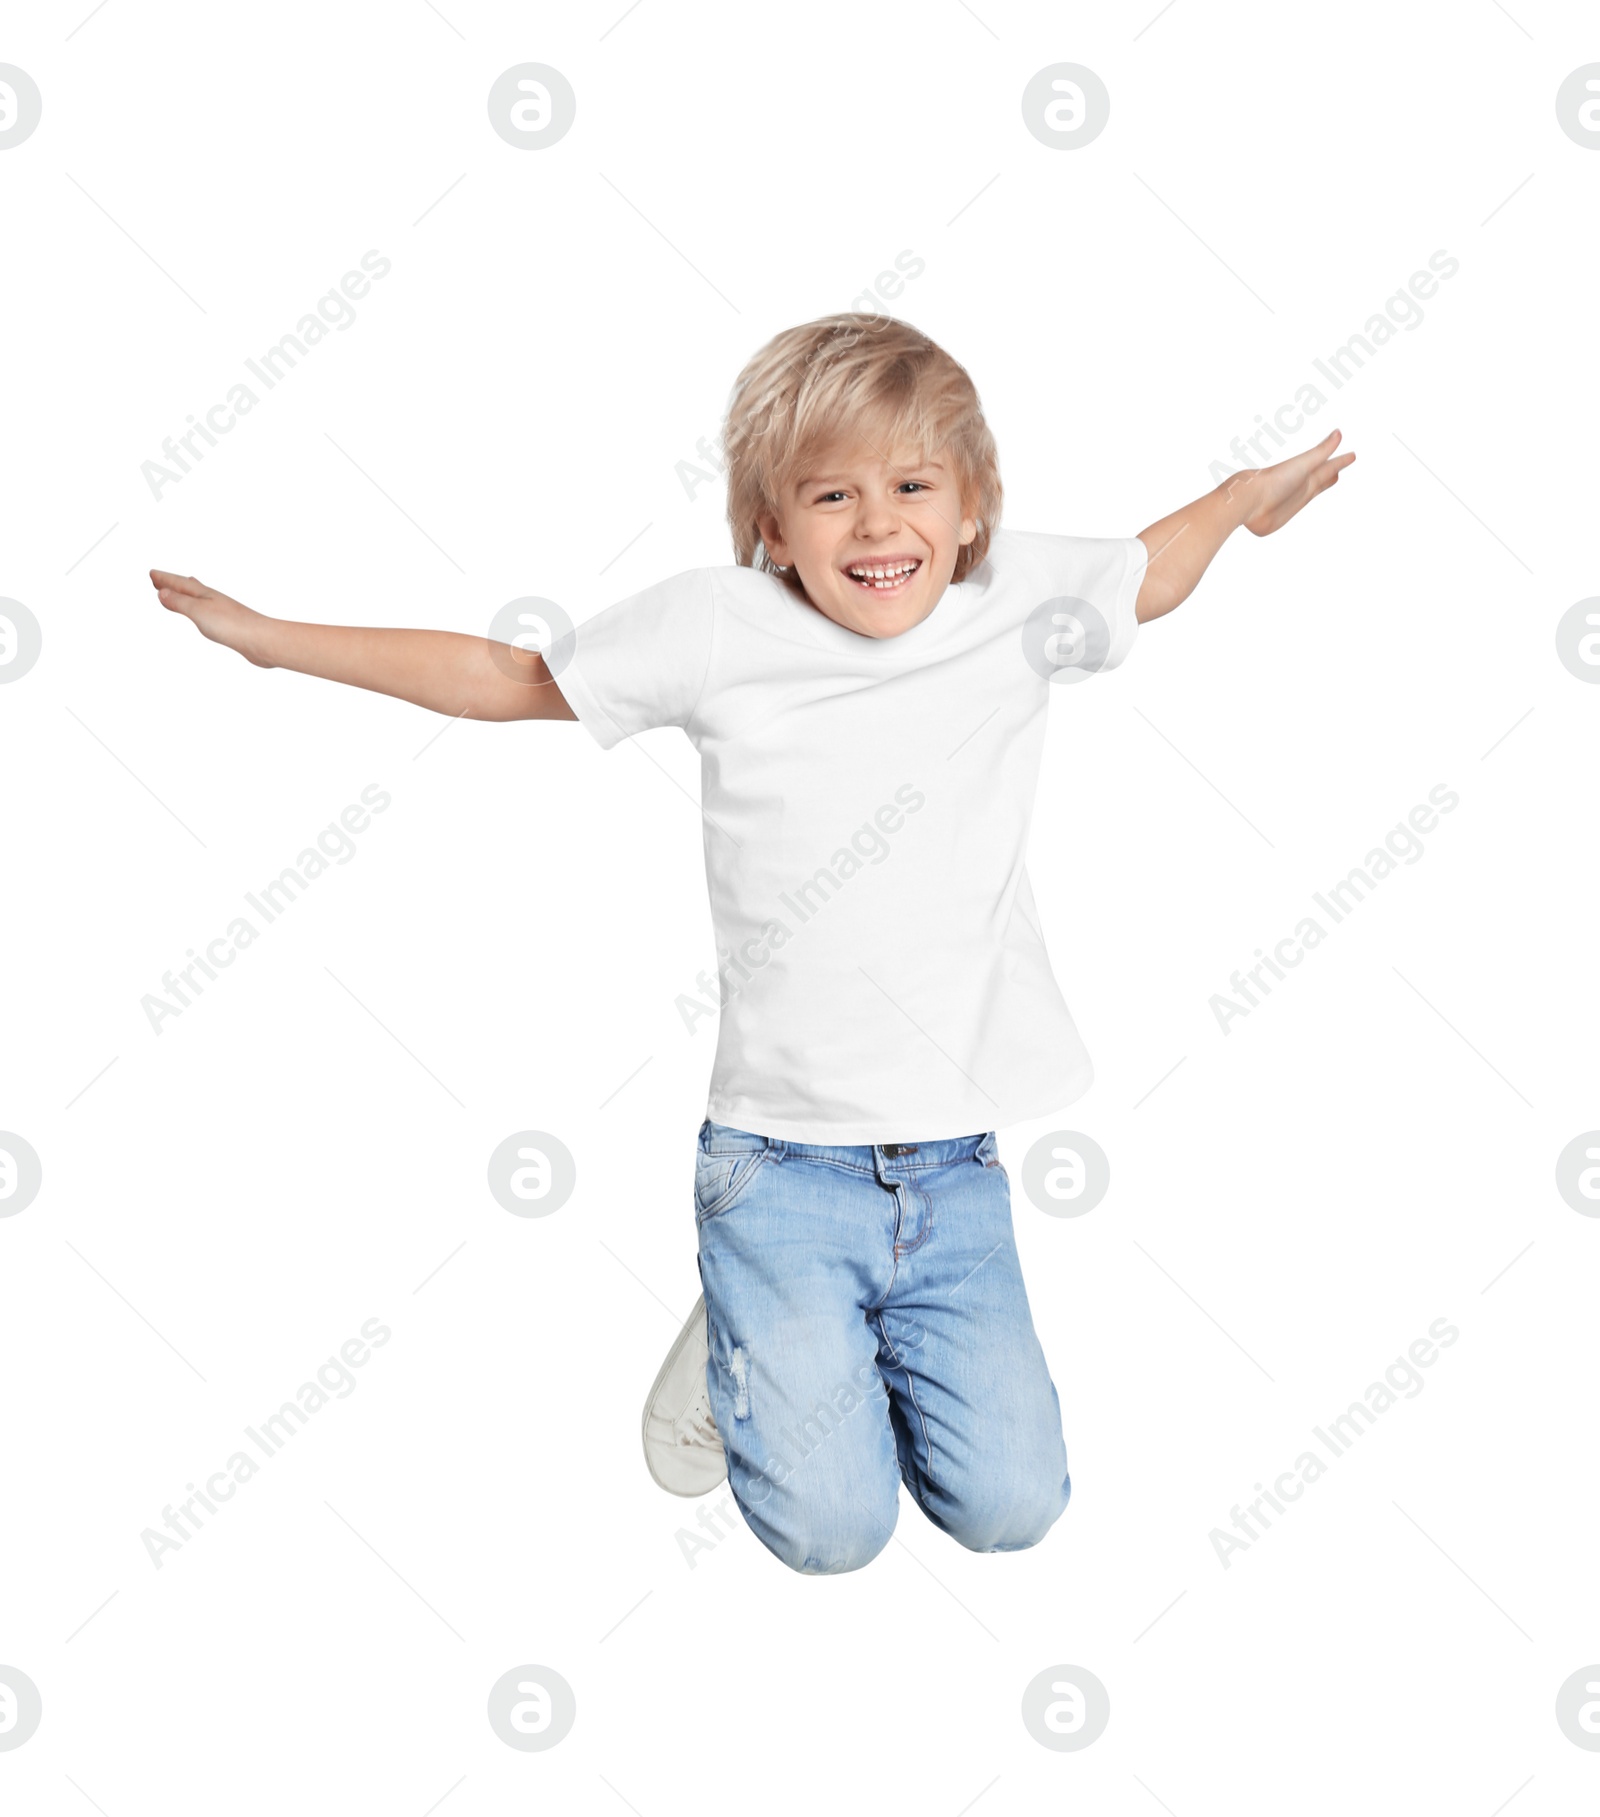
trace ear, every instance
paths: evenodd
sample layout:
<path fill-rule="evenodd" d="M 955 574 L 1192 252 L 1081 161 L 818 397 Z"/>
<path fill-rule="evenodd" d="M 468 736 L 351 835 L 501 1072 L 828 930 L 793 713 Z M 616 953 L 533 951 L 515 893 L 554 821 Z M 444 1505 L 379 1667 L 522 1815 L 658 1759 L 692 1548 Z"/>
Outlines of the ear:
<path fill-rule="evenodd" d="M 971 544 L 976 538 L 978 527 L 977 521 L 973 518 L 964 516 L 961 520 L 958 543 L 963 546 Z"/>
<path fill-rule="evenodd" d="M 771 514 L 763 514 L 757 518 L 756 526 L 760 535 L 762 544 L 771 560 L 782 566 L 791 566 L 787 542 L 783 536 L 781 526 L 777 517 Z"/>

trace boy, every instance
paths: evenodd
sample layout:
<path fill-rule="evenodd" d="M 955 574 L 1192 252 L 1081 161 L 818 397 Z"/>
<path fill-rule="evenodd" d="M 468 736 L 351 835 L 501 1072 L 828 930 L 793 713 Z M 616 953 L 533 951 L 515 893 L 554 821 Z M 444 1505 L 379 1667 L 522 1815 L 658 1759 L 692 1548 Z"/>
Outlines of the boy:
<path fill-rule="evenodd" d="M 1030 1318 L 994 1129 L 1061 1109 L 1089 1088 L 1093 1071 L 1051 973 L 1024 863 L 1051 681 L 1078 680 L 1124 659 L 1140 626 L 1181 604 L 1234 527 L 1268 535 L 1339 477 L 1338 434 L 1276 466 L 1244 474 L 1130 539 L 1090 539 L 1001 531 L 997 453 L 968 373 L 920 332 L 892 318 L 846 313 L 780 333 L 748 363 L 735 385 L 723 439 L 736 567 L 684 572 L 596 615 L 545 655 L 455 633 L 300 625 L 265 618 L 194 580 L 152 570 L 161 603 L 261 666 L 294 668 L 476 719 L 578 719 L 605 748 L 652 726 L 681 725 L 701 753 L 704 843 L 723 999 L 707 1119 L 700 1130 L 694 1191 L 703 1295 L 645 1408 L 646 1453 L 662 1486 L 697 1495 L 727 1475 L 744 1520 L 775 1555 L 801 1573 L 853 1570 L 880 1552 L 895 1524 L 901 1481 L 933 1522 L 974 1551 L 1018 1550 L 1042 1539 L 1070 1496 L 1058 1398 Z"/>

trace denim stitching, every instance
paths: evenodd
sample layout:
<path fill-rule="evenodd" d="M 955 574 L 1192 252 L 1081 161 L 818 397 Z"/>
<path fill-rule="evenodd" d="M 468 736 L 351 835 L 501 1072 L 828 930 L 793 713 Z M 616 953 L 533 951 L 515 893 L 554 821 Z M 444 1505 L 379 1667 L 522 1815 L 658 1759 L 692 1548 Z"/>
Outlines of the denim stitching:
<path fill-rule="evenodd" d="M 799 1144 L 776 1138 L 764 1138 L 769 1145 L 764 1152 L 772 1156 L 780 1154 L 788 1158 L 876 1178 L 876 1163 L 866 1164 L 844 1159 L 832 1152 L 817 1152 L 818 1145 Z M 977 1158 L 977 1144 L 972 1153 L 939 1160 L 910 1157 L 892 1157 L 899 1171 L 906 1173 L 917 1173 L 963 1165 L 968 1160 Z M 764 1151 L 752 1147 L 735 1150 L 701 1150 L 702 1153 L 759 1153 Z"/>
<path fill-rule="evenodd" d="M 699 1212 L 697 1221 L 702 1223 L 721 1215 L 739 1199 L 767 1161 L 773 1158 L 774 1150 L 749 1150 L 750 1164 L 741 1171 L 737 1160 L 724 1193 L 708 1208 Z"/>
<path fill-rule="evenodd" d="M 897 1221 L 896 1244 L 896 1257 L 912 1254 L 921 1247 L 933 1233 L 933 1202 L 931 1197 L 919 1187 L 907 1181 L 904 1189 L 914 1205 L 920 1204 L 925 1213 L 922 1234 L 910 1243 L 902 1245 L 898 1242 L 899 1226 Z"/>
<path fill-rule="evenodd" d="M 875 1177 L 874 1167 L 840 1159 L 835 1156 L 808 1152 L 805 1148 L 790 1145 L 788 1151 L 792 1158 L 804 1162 L 868 1176 Z"/>
<path fill-rule="evenodd" d="M 931 1478 L 935 1455 L 935 1450 L 928 1432 L 926 1420 L 916 1396 L 912 1373 L 902 1360 L 900 1352 L 888 1337 L 880 1309 L 875 1316 L 880 1338 L 890 1351 L 895 1366 L 905 1377 L 907 1386 L 906 1391 L 921 1428 L 928 1461 L 926 1471 L 912 1453 L 919 1477 Z"/>

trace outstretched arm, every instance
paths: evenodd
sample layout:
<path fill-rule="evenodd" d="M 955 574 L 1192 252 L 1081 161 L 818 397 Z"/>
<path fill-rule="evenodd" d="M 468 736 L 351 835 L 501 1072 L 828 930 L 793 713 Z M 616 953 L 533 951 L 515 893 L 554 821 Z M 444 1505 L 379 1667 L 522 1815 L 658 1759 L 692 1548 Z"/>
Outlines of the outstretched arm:
<path fill-rule="evenodd" d="M 257 666 L 285 668 L 391 695 L 445 715 L 495 721 L 576 718 L 539 654 L 477 636 L 442 631 L 335 626 L 279 620 L 260 614 L 192 578 L 152 569 L 150 577 L 163 606 L 190 618 L 204 636 L 240 653 Z"/>
<path fill-rule="evenodd" d="M 1136 604 L 1136 616 L 1141 624 L 1171 611 L 1189 596 L 1229 534 L 1241 525 L 1261 537 L 1281 527 L 1319 493 L 1335 483 L 1340 472 L 1357 458 L 1353 453 L 1333 457 L 1342 433 L 1336 429 L 1316 447 L 1267 468 L 1237 472 L 1213 491 L 1138 533 L 1151 554 Z"/>

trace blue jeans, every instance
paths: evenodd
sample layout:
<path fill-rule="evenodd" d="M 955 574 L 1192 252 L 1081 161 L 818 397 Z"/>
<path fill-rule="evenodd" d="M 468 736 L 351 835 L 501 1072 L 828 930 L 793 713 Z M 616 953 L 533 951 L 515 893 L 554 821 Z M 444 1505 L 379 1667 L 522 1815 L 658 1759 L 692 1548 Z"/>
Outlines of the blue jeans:
<path fill-rule="evenodd" d="M 991 1134 L 910 1145 L 819 1146 L 770 1138 L 707 1121 L 700 1130 L 695 1185 L 700 1270 L 708 1313 L 710 1400 L 727 1455 L 730 1485 L 745 1521 L 768 1549 L 798 1572 L 833 1573 L 863 1567 L 885 1546 L 896 1523 L 901 1481 L 932 1523 L 975 1552 L 1011 1551 L 1036 1544 L 1062 1513 L 1071 1494 L 1058 1398 L 1032 1323 L 1011 1224 L 1009 1182 Z"/>

